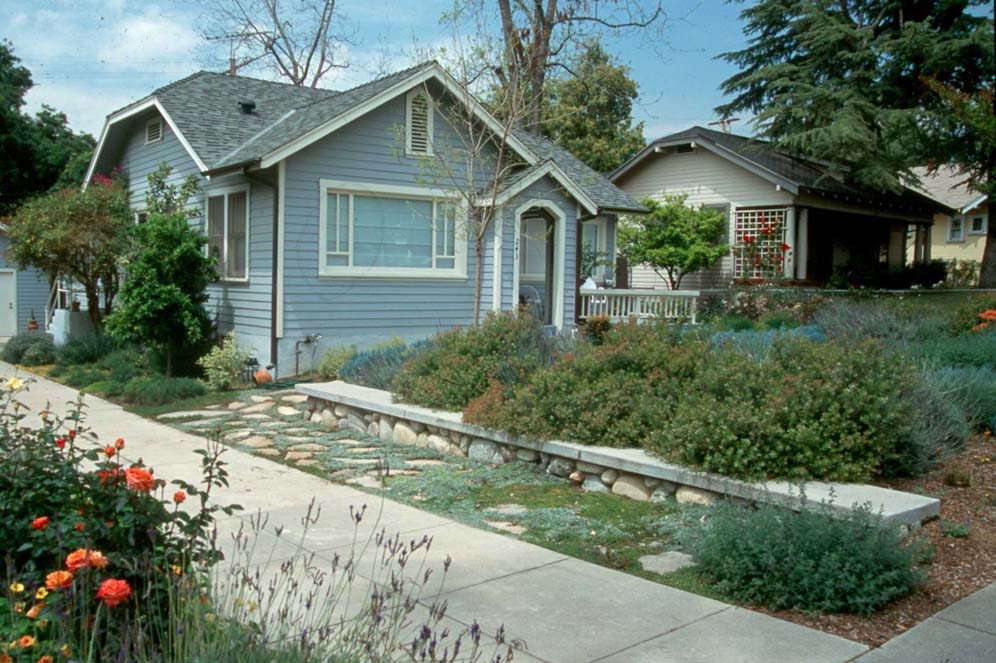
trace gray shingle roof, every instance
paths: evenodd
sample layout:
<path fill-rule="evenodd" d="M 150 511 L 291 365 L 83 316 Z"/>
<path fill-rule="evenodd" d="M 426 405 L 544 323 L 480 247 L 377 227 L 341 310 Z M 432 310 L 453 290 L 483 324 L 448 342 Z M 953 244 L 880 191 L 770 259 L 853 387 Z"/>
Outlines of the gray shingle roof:
<path fill-rule="evenodd" d="M 927 168 L 917 168 L 913 171 L 920 179 L 920 189 L 929 196 L 954 209 L 960 210 L 980 198 L 982 194 L 977 190 L 965 184 L 968 176 L 960 173 L 956 168 L 949 166 L 943 166 L 931 175 Z"/>
<path fill-rule="evenodd" d="M 424 69 L 435 66 L 435 62 L 425 62 L 345 91 L 339 92 L 203 71 L 159 88 L 150 95 L 161 103 L 191 147 L 211 172 L 254 162 L 362 104 Z M 516 136 L 540 161 L 551 160 L 604 211 L 645 211 L 641 204 L 571 154 L 547 140 L 524 132 L 516 132 Z M 242 113 L 240 101 L 255 101 L 255 110 L 250 114 Z"/>
<path fill-rule="evenodd" d="M 793 155 L 775 148 L 767 141 L 714 130 L 699 126 L 693 127 L 653 141 L 649 146 L 620 167 L 610 176 L 613 180 L 640 160 L 653 152 L 654 145 L 696 140 L 710 143 L 737 156 L 809 193 L 820 195 L 851 197 L 895 207 L 917 207 L 929 209 L 937 207 L 936 202 L 909 187 L 900 193 L 883 192 L 847 183 L 833 176 L 830 167 L 817 161 Z"/>
<path fill-rule="evenodd" d="M 517 131 L 514 135 L 541 160 L 548 159 L 556 163 L 567 176 L 579 187 L 587 193 L 601 210 L 628 212 L 647 212 L 646 208 L 634 198 L 610 182 L 606 177 L 595 171 L 571 153 L 545 138 L 522 131 Z"/>

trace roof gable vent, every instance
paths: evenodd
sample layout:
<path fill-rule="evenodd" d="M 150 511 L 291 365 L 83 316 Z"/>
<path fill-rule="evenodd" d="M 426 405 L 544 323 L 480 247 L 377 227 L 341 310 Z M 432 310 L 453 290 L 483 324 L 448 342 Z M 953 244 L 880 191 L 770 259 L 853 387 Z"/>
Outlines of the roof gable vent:
<path fill-rule="evenodd" d="M 148 123 L 146 126 L 145 142 L 148 144 L 158 142 L 163 139 L 163 123 L 161 119 L 157 119 Z"/>
<path fill-rule="evenodd" d="M 407 96 L 406 151 L 409 155 L 432 155 L 433 109 L 431 100 L 425 90 L 415 90 Z"/>

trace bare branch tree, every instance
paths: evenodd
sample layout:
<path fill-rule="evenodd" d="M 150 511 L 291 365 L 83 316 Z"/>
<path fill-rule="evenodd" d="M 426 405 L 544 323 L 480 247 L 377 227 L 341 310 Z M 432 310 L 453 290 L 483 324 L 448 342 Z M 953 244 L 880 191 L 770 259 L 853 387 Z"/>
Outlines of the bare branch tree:
<path fill-rule="evenodd" d="M 461 210 L 457 230 L 470 245 L 474 262 L 474 295 L 473 318 L 475 325 L 481 321 L 482 280 L 486 243 L 497 221 L 509 207 L 500 203 L 500 195 L 510 177 L 527 164 L 514 147 L 515 135 L 528 111 L 528 104 L 520 88 L 502 87 L 497 79 L 499 56 L 486 38 L 475 38 L 469 43 L 455 39 L 452 47 L 434 54 L 457 84 L 457 92 L 443 94 L 430 81 L 424 85 L 426 93 L 435 98 L 435 118 L 437 122 L 431 155 L 419 156 L 419 181 L 448 191 L 454 200 L 459 200 Z M 487 92 L 494 121 L 489 125 L 476 110 L 483 108 L 474 91 Z M 403 144 L 404 134 L 401 126 L 398 140 Z"/>
<path fill-rule="evenodd" d="M 223 41 L 230 45 L 231 68 L 235 70 L 261 60 L 281 77 L 298 86 L 317 87 L 322 77 L 334 69 L 342 69 L 348 66 L 342 59 L 348 39 L 343 29 L 344 19 L 338 10 L 336 0 L 215 0 L 208 10 L 209 26 L 202 32 L 206 40 Z"/>
<path fill-rule="evenodd" d="M 502 87 L 515 90 L 513 94 L 525 98 L 528 107 L 522 127 L 535 134 L 539 134 L 548 73 L 555 69 L 569 71 L 567 64 L 575 49 L 594 37 L 600 37 L 607 34 L 619 37 L 650 31 L 649 37 L 661 35 L 668 20 L 661 0 L 497 0 L 503 46 L 502 61 L 495 73 Z M 468 0 L 447 17 L 456 22 L 475 19 L 479 24 L 491 14 L 492 4 L 487 0 Z"/>

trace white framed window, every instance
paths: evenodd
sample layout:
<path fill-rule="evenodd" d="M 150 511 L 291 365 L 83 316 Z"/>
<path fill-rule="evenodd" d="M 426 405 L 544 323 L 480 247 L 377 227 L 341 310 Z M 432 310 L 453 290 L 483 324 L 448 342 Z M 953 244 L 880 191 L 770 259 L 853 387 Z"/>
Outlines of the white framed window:
<path fill-rule="evenodd" d="M 466 278 L 466 250 L 465 227 L 466 208 L 452 192 L 414 187 L 387 186 L 328 180 L 321 180 L 320 189 L 319 275 L 323 276 L 346 277 Z"/>
<path fill-rule="evenodd" d="M 206 195 L 206 233 L 208 237 L 208 250 L 217 257 L 217 270 L 221 280 L 236 281 L 248 281 L 249 239 L 249 188 L 247 184 L 223 189 L 207 190 Z"/>
<path fill-rule="evenodd" d="M 145 131 L 145 143 L 148 144 L 159 142 L 163 140 L 163 121 L 160 119 L 155 119 L 146 124 Z"/>
<path fill-rule="evenodd" d="M 134 221 L 136 225 L 142 225 L 148 222 L 148 215 L 147 211 L 134 211 Z"/>
<path fill-rule="evenodd" d="M 734 235 L 734 274 L 736 278 L 770 278 L 780 273 L 783 263 L 788 209 L 784 208 L 770 209 L 737 209 L 735 213 Z"/>
<path fill-rule="evenodd" d="M 410 156 L 433 156 L 433 147 L 432 143 L 434 123 L 434 116 L 433 101 L 426 90 L 420 88 L 409 93 L 406 98 L 406 154 Z"/>
<path fill-rule="evenodd" d="M 978 215 L 970 217 L 968 229 L 968 234 L 973 235 L 985 235 L 988 231 L 988 220 L 986 215 Z"/>
<path fill-rule="evenodd" d="M 607 229 L 606 219 L 601 218 L 582 222 L 581 237 L 582 247 L 587 250 L 593 252 L 598 259 L 599 264 L 595 267 L 594 272 L 591 276 L 596 280 L 601 280 L 605 278 L 606 274 L 610 273 L 611 267 L 602 263 L 612 259 L 608 254 Z"/>
<path fill-rule="evenodd" d="M 964 240 L 964 219 L 957 217 L 950 219 L 948 227 L 948 242 L 960 242 Z"/>
<path fill-rule="evenodd" d="M 547 270 L 548 247 L 552 229 L 545 217 L 534 216 L 522 218 L 520 240 L 520 280 L 524 282 L 542 282 L 546 280 Z"/>

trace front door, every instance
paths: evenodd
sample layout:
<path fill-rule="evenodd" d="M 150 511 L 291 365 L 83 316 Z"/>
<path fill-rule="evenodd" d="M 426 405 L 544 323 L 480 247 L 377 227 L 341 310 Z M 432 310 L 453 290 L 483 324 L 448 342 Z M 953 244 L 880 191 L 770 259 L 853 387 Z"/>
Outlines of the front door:
<path fill-rule="evenodd" d="M 17 330 L 17 315 L 15 283 L 15 273 L 12 271 L 0 271 L 0 337 L 9 337 L 15 335 Z"/>

